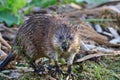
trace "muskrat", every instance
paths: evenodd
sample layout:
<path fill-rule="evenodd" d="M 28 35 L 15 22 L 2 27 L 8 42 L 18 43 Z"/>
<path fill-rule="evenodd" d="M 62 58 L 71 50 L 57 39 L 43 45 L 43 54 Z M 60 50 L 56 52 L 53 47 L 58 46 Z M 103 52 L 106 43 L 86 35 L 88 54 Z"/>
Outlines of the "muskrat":
<path fill-rule="evenodd" d="M 80 35 L 78 27 L 74 26 L 75 25 L 70 25 L 70 23 L 64 19 L 59 16 L 54 16 L 50 14 L 37 14 L 32 16 L 27 20 L 26 20 L 22 26 L 19 29 L 16 36 L 14 47 L 18 46 L 20 47 L 16 47 L 20 50 L 20 54 L 19 54 L 20 56 L 22 52 L 26 57 L 28 60 L 29 58 L 32 63 L 35 63 L 36 60 L 40 58 L 45 57 L 52 59 L 55 61 L 55 64 L 58 68 L 58 59 L 60 58 L 64 58 L 67 62 L 68 69 L 68 73 L 71 73 L 71 66 L 73 62 L 75 55 L 79 52 L 80 48 Z"/>

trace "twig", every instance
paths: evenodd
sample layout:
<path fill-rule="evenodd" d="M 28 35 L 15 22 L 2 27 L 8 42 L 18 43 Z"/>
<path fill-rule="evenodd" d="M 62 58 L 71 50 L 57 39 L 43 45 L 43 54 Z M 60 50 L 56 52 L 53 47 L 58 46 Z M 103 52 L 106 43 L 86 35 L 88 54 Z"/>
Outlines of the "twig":
<path fill-rule="evenodd" d="M 3 39 L 1 35 L 0 36 L 0 42 L 4 44 L 4 45 L 10 49 L 11 49 L 11 46 Z"/>
<path fill-rule="evenodd" d="M 11 30 L 11 29 L 6 27 L 6 26 L 3 25 L 5 24 L 0 24 L 0 28 L 6 30 L 6 31 L 11 33 L 15 33 L 15 31 Z"/>
<path fill-rule="evenodd" d="M 7 56 L 7 55 L 4 51 L 0 50 L 0 61 L 6 58 Z"/>
<path fill-rule="evenodd" d="M 91 54 L 79 59 L 76 61 L 75 62 L 75 63 L 78 62 L 76 63 L 81 62 L 95 57 L 106 56 L 115 55 L 113 56 L 120 55 L 120 51 L 112 51 L 114 52 L 107 53 L 99 52 L 95 54 Z"/>
<path fill-rule="evenodd" d="M 75 65 L 76 64 L 90 59 L 95 57 L 108 56 L 113 56 L 120 55 L 120 51 L 115 51 L 107 53 L 109 52 L 103 52 L 89 51 L 80 51 L 84 53 L 82 54 L 86 54 L 86 53 L 90 55 L 88 55 L 83 57 L 75 61 L 74 62 L 73 64 Z M 68 64 L 64 63 L 66 64 L 62 64 L 59 66 L 66 66 Z M 82 53 L 78 53 L 78 55 L 80 54 Z"/>
<path fill-rule="evenodd" d="M 100 7 L 106 5 L 114 5 L 120 3 L 120 1 L 108 1 L 110 2 L 106 2 L 96 6 L 96 7 Z"/>
<path fill-rule="evenodd" d="M 104 7 L 97 8 L 91 9 L 87 9 L 81 10 L 77 11 L 79 10 L 73 12 L 69 12 L 71 13 L 67 12 L 62 14 L 62 15 L 67 16 L 80 16 L 82 14 L 88 14 L 86 15 L 91 14 L 99 14 L 100 11 L 107 9 L 107 10 L 111 8 L 108 7 L 106 6 Z"/>
<path fill-rule="evenodd" d="M 10 77 L 2 73 L 0 73 L 0 76 L 7 78 L 8 78 Z"/>
<path fill-rule="evenodd" d="M 91 27 L 88 27 L 90 26 L 86 23 L 84 22 L 80 23 L 83 24 L 78 28 L 80 28 L 79 31 L 80 29 L 80 34 L 83 39 L 86 39 L 84 38 L 92 40 L 100 44 L 110 47 L 117 47 L 115 48 L 120 47 L 120 44 L 115 44 L 109 43 L 109 41 L 107 37 L 102 35 L 98 33 Z"/>

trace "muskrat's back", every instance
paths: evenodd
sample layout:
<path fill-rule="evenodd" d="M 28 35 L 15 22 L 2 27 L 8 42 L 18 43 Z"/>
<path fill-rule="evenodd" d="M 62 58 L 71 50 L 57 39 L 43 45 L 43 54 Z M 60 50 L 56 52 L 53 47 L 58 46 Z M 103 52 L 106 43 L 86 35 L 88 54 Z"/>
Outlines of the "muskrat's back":
<path fill-rule="evenodd" d="M 58 16 L 58 18 L 55 18 L 57 17 L 51 15 L 47 15 L 39 14 L 40 15 L 35 15 L 31 17 L 23 24 L 18 31 L 16 39 L 18 41 L 15 41 L 17 46 L 22 47 L 21 51 L 20 52 L 21 55 L 21 52 L 25 51 L 25 54 L 30 57 L 34 60 L 35 60 L 41 57 L 48 57 L 48 56 L 47 52 L 51 51 L 52 46 L 51 41 L 53 35 L 55 31 L 56 27 L 61 27 L 61 21 Z"/>
<path fill-rule="evenodd" d="M 59 68 L 58 60 L 59 58 L 63 58 L 66 60 L 68 69 L 67 72 L 69 76 L 72 76 L 72 71 L 71 66 L 72 66 L 75 55 L 79 52 L 80 48 L 80 33 L 79 28 L 74 26 L 75 25 L 70 25 L 67 21 L 63 19 L 58 16 L 54 16 L 47 14 L 38 14 L 40 15 L 35 15 L 30 17 L 20 28 L 17 33 L 13 48 L 13 50 L 13 51 L 20 51 L 17 53 L 21 53 L 17 56 L 24 54 L 24 57 L 27 58 L 27 59 L 36 72 L 38 73 L 40 72 L 39 67 L 35 62 L 38 58 L 45 57 L 49 57 L 49 58 L 54 60 L 56 69 L 55 69 L 59 74 L 59 72 L 62 73 L 60 69 Z M 11 55 L 7 57 L 0 66 L 1 67 L 6 66 L 10 59 L 11 59 Z M 14 52 L 12 52 L 13 54 L 12 56 L 15 57 Z M 18 48 L 15 50 L 14 49 Z M 42 71 L 43 73 L 43 70 Z"/>

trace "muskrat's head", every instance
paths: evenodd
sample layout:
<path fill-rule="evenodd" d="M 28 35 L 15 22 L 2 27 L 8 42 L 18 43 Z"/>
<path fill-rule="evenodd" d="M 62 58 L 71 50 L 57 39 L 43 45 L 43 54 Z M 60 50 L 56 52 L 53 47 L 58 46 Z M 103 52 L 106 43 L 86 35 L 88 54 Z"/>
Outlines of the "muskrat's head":
<path fill-rule="evenodd" d="M 80 41 L 79 32 L 75 27 L 71 27 L 64 26 L 60 27 L 56 30 L 56 31 L 53 37 L 53 45 L 55 49 L 56 50 L 63 53 L 66 52 L 70 53 L 68 52 L 74 52 L 72 53 L 77 52 L 78 52 L 78 51 L 80 47 Z"/>

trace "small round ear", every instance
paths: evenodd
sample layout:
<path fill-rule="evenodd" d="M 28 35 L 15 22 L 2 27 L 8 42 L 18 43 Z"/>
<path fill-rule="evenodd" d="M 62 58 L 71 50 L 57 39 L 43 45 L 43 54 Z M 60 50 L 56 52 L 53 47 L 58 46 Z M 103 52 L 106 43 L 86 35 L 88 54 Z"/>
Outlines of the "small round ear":
<path fill-rule="evenodd" d="M 81 26 L 79 25 L 74 25 L 74 26 L 77 32 L 78 31 L 79 31 Z"/>
<path fill-rule="evenodd" d="M 81 27 L 80 29 L 81 25 L 74 25 L 75 29 L 75 30 L 77 33 L 80 38 L 80 31 Z"/>

